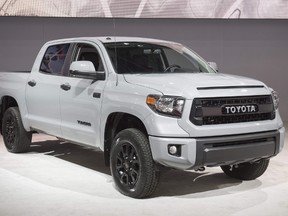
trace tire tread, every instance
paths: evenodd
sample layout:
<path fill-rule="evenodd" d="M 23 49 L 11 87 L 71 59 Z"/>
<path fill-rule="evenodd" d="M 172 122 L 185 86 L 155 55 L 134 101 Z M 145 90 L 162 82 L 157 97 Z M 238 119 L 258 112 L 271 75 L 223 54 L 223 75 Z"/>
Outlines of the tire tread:
<path fill-rule="evenodd" d="M 2 123 L 2 132 L 5 145 L 8 151 L 14 153 L 23 153 L 29 151 L 32 137 L 32 133 L 31 132 L 27 132 L 24 128 L 21 117 L 20 112 L 18 107 L 9 107 L 4 114 L 3 120 Z M 11 148 L 10 148 L 6 145 L 5 132 L 6 124 L 6 119 L 8 114 L 10 114 L 14 116 L 16 120 L 19 137 L 16 137 L 16 141 L 13 147 Z"/>
<path fill-rule="evenodd" d="M 113 145 L 115 145 L 116 141 L 119 137 L 123 137 L 128 138 L 132 140 L 138 144 L 141 151 L 141 153 L 145 160 L 144 161 L 145 171 L 146 169 L 145 175 L 146 181 L 144 182 L 139 182 L 143 184 L 140 186 L 141 190 L 137 192 L 133 193 L 128 192 L 120 190 L 119 190 L 122 194 L 135 198 L 144 198 L 148 197 L 152 195 L 156 189 L 159 181 L 159 176 L 160 176 L 158 171 L 156 171 L 155 164 L 153 160 L 150 148 L 148 139 L 140 130 L 133 128 L 129 128 L 123 130 L 118 133 L 113 143 L 115 143 Z M 113 175 L 113 173 L 112 168 L 111 166 L 111 171 Z M 112 165 L 113 164 L 111 160 L 110 165 Z M 112 147 L 113 150 L 113 146 Z"/>

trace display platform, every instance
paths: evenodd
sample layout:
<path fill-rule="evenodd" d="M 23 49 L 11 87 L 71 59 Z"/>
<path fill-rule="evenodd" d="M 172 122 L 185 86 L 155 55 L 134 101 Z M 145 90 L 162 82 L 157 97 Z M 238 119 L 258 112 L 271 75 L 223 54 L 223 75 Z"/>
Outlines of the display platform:
<path fill-rule="evenodd" d="M 162 174 L 159 186 L 153 197 L 142 200 L 133 199 L 120 194 L 114 187 L 109 168 L 105 167 L 102 152 L 92 149 L 60 141 L 55 138 L 44 135 L 36 134 L 33 137 L 33 144 L 29 153 L 21 154 L 12 154 L 7 152 L 1 137 L 0 146 L 0 215 L 30 215 L 113 215 L 198 215 L 231 215 L 235 216 L 246 215 L 259 215 L 263 216 L 278 215 L 286 215 L 288 211 L 288 134 L 286 137 L 284 150 L 279 155 L 272 159 L 266 173 L 255 181 L 242 181 L 229 178 L 218 168 L 208 168 L 203 172 L 181 171 L 173 170 Z"/>

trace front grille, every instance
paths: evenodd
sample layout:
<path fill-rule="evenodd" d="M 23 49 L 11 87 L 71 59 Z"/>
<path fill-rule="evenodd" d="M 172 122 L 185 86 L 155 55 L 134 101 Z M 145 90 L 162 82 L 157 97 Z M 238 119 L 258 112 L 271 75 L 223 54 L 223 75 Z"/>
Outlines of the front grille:
<path fill-rule="evenodd" d="M 205 125 L 226 124 L 257 121 L 271 120 L 275 118 L 275 114 L 273 102 L 272 98 L 269 94 L 265 96 L 260 96 L 238 97 L 216 98 L 198 98 L 194 99 L 190 115 L 190 120 L 193 124 L 198 125 Z"/>

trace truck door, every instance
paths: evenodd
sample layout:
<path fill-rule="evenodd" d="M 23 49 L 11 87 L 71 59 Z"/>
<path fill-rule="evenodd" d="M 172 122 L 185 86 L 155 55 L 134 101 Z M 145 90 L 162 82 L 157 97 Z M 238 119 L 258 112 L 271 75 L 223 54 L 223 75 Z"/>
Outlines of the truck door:
<path fill-rule="evenodd" d="M 61 75 L 63 67 L 70 44 L 56 44 L 48 47 L 43 57 L 42 61 L 40 65 L 39 71 L 34 71 L 29 77 L 26 89 L 26 97 L 27 105 L 29 116 L 28 116 L 30 123 L 31 127 L 44 132 L 52 135 L 61 137 L 61 129 L 60 124 L 61 122 L 59 97 L 60 91 Z"/>
<path fill-rule="evenodd" d="M 60 92 L 61 117 L 62 119 L 61 126 L 63 138 L 84 144 L 95 146 L 98 146 L 100 142 L 100 116 L 101 103 L 103 96 L 103 91 L 106 81 L 96 81 L 90 78 L 80 77 L 82 78 L 76 77 L 69 73 L 69 68 L 67 71 L 66 76 L 61 77 L 61 84 L 62 88 Z M 91 44 L 85 44 L 81 43 L 75 45 L 73 53 L 72 61 L 92 61 L 96 71 L 104 71 L 103 58 L 99 48 L 95 45 Z"/>

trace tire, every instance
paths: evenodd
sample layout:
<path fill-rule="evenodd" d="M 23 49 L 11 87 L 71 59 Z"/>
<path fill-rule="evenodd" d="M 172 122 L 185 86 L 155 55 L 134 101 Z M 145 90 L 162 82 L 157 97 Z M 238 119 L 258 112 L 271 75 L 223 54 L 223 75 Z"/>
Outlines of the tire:
<path fill-rule="evenodd" d="M 110 157 L 110 167 L 113 178 L 116 186 L 119 191 L 123 194 L 130 197 L 137 198 L 144 198 L 149 196 L 155 191 L 159 181 L 159 171 L 156 171 L 150 148 L 148 139 L 142 132 L 137 129 L 129 128 L 131 129 L 125 129 L 119 132 L 116 136 L 113 142 Z"/>
<path fill-rule="evenodd" d="M 245 163 L 239 164 L 236 166 L 226 166 L 221 166 L 221 168 L 227 176 L 237 179 L 244 180 L 253 180 L 261 176 L 266 170 L 269 164 L 269 159 L 261 159 L 260 161 L 252 163 Z"/>
<path fill-rule="evenodd" d="M 22 123 L 20 112 L 18 107 L 9 107 L 4 114 L 2 124 L 2 131 L 4 143 L 8 151 L 14 153 L 20 153 L 27 152 L 30 148 L 31 141 L 32 137 L 32 133 L 25 130 Z"/>

